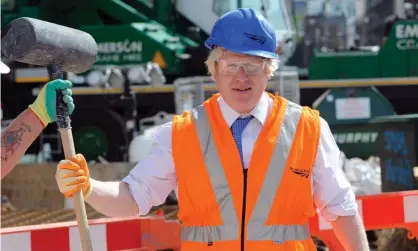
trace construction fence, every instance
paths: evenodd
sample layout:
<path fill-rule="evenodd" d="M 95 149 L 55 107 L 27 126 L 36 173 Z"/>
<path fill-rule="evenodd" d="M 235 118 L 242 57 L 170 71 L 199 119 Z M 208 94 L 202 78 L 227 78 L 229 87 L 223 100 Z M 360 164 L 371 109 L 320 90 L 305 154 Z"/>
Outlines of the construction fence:
<path fill-rule="evenodd" d="M 90 227 L 93 249 L 105 251 L 130 250 L 156 251 L 161 250 L 180 250 L 181 244 L 181 230 L 180 223 L 160 216 L 151 217 L 136 217 L 90 220 Z M 412 240 L 418 237 L 418 215 L 416 210 L 418 206 L 418 190 L 409 192 L 391 193 L 369 196 L 358 196 L 357 200 L 360 207 L 360 213 L 367 230 L 374 230 L 394 228 L 402 228 L 408 230 L 408 239 Z M 78 229 L 75 221 L 70 222 L 2 229 L 1 241 L 3 251 L 15 250 L 28 251 L 61 250 L 66 251 L 81 250 Z M 311 235 L 317 237 L 325 243 L 329 251 L 340 251 L 344 250 L 335 235 L 330 225 L 320 217 L 312 217 L 310 221 Z"/>

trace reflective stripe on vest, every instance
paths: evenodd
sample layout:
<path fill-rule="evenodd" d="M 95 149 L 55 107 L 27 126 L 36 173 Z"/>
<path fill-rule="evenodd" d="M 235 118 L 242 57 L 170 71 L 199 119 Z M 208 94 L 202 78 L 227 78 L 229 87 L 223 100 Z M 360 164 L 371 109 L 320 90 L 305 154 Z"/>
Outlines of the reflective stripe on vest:
<path fill-rule="evenodd" d="M 256 205 L 247 225 L 247 240 L 268 240 L 284 242 L 290 240 L 305 240 L 310 238 L 309 228 L 308 224 L 300 225 L 265 225 L 277 191 L 286 163 L 295 134 L 298 122 L 302 112 L 300 108 L 289 102 L 287 106 L 276 145 L 281 147 L 275 147 Z M 239 222 L 235 211 L 231 193 L 228 184 L 212 134 L 206 111 L 203 106 L 199 106 L 192 111 L 192 115 L 196 127 L 200 145 L 204 155 L 205 165 L 210 178 L 210 182 L 220 208 L 220 212 L 223 225 L 217 226 L 196 226 L 190 227 L 182 226 L 182 241 L 188 241 L 201 242 L 239 240 Z"/>

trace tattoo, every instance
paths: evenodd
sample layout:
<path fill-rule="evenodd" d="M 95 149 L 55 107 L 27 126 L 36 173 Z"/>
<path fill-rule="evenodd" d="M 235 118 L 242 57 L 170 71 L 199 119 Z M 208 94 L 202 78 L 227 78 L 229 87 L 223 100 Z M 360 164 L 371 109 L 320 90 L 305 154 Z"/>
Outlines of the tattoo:
<path fill-rule="evenodd" d="M 2 160 L 7 161 L 9 157 L 11 157 L 21 144 L 23 134 L 26 132 L 31 132 L 31 130 L 30 126 L 24 123 L 23 123 L 15 130 L 13 130 L 5 132 L 1 139 L 1 145 L 3 152 L 2 150 L 3 153 L 1 157 Z"/>

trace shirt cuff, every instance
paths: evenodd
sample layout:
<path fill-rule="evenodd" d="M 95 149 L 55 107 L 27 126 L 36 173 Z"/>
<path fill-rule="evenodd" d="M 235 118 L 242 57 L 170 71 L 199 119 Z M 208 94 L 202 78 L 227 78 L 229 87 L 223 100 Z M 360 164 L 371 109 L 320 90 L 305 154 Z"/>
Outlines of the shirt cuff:
<path fill-rule="evenodd" d="M 336 220 L 338 216 L 353 216 L 357 214 L 358 210 L 358 206 L 357 202 L 353 201 L 355 202 L 349 202 L 344 204 L 334 205 L 329 205 L 322 209 L 317 209 L 317 211 L 318 215 L 322 216 L 325 220 L 329 222 L 334 221 Z"/>
<path fill-rule="evenodd" d="M 147 198 L 145 197 L 143 192 L 139 183 L 129 174 L 124 179 L 123 177 L 122 182 L 124 182 L 128 184 L 130 191 L 131 195 L 135 201 L 138 207 L 139 212 L 138 210 L 137 216 L 142 216 L 148 214 L 152 206 L 143 198 Z"/>

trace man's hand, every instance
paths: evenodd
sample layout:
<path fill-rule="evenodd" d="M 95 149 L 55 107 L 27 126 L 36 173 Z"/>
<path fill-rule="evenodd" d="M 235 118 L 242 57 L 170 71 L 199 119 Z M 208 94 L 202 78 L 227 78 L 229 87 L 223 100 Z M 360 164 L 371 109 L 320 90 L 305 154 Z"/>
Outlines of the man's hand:
<path fill-rule="evenodd" d="M 67 198 L 71 198 L 76 192 L 82 190 L 83 194 L 85 198 L 89 196 L 92 188 L 91 185 L 89 171 L 87 163 L 83 155 L 82 154 L 78 154 L 69 160 L 63 160 L 59 162 L 55 176 L 57 181 L 60 192 L 64 194 Z"/>
<path fill-rule="evenodd" d="M 50 122 L 55 122 L 57 118 L 56 115 L 56 101 L 57 91 L 61 91 L 63 95 L 63 101 L 67 104 L 68 112 L 71 115 L 75 108 L 72 97 L 72 92 L 70 88 L 72 87 L 71 81 L 58 79 L 47 83 L 42 89 L 37 98 L 33 104 L 29 105 L 29 107 L 37 116 L 46 127 Z"/>

